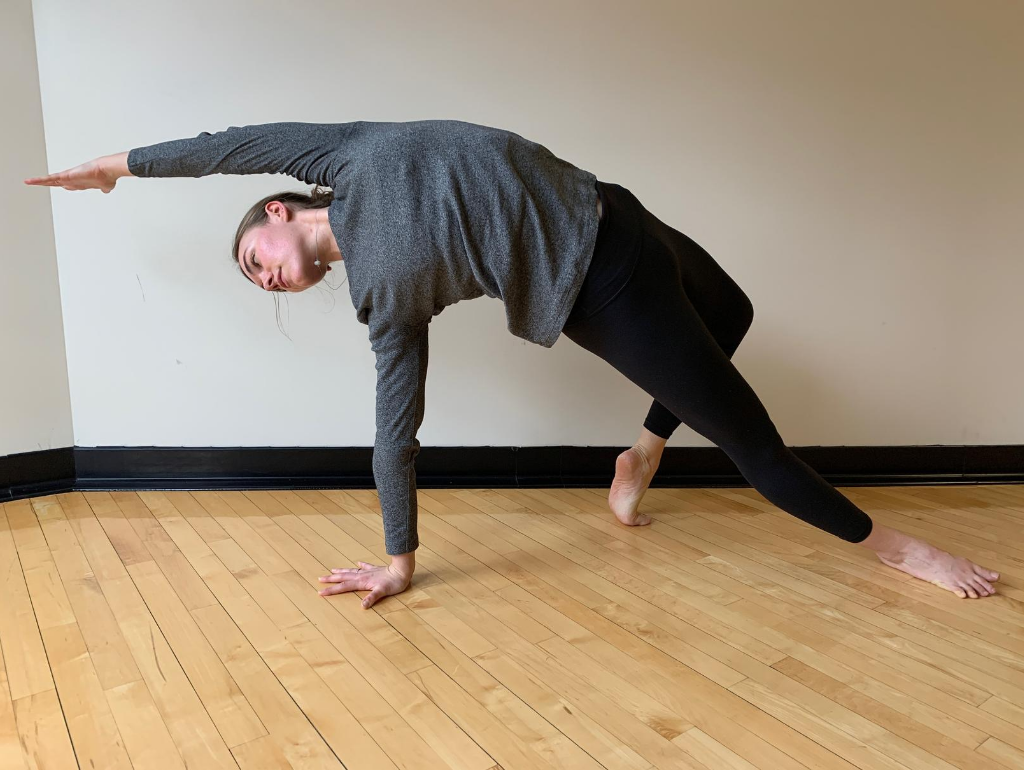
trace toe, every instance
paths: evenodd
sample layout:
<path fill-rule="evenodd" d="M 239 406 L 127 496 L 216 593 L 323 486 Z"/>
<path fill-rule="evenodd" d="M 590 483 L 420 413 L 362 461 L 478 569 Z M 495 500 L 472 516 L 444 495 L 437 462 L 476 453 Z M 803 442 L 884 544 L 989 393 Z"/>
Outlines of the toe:
<path fill-rule="evenodd" d="M 979 598 L 978 594 L 974 587 L 971 584 L 967 584 L 962 587 L 967 593 L 970 598 L 975 599 Z"/>
<path fill-rule="evenodd" d="M 631 524 L 635 526 L 640 526 L 645 525 L 650 523 L 650 517 L 646 514 L 637 513 L 635 512 L 631 518 Z"/>

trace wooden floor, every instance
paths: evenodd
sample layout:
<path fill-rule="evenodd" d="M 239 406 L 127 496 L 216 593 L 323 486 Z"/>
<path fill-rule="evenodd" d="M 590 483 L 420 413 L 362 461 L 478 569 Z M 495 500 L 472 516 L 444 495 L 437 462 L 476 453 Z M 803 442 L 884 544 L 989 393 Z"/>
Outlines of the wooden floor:
<path fill-rule="evenodd" d="M 864 549 L 833 538 L 784 514 L 751 489 L 651 489 L 640 507 L 655 519 L 650 527 L 626 528 L 613 521 L 602 489 L 420 490 L 418 569 L 410 590 L 362 610 L 358 593 L 320 598 L 318 576 L 361 560 L 385 564 L 378 498 L 373 490 L 324 491 L 71 493 L 5 503 L 0 518 L 0 646 L 0 767 L 85 768 L 438 768 L 700 768 L 833 769 L 844 768 L 1024 768 L 1024 486 L 843 488 L 843 493 L 878 520 L 976 560 L 1003 574 L 996 597 L 966 600 L 886 567 Z"/>

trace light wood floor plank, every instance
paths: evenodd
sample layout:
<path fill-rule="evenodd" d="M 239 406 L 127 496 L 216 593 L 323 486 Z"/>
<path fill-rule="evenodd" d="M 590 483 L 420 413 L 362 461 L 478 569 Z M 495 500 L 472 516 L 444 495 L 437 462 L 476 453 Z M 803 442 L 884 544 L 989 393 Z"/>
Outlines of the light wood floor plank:
<path fill-rule="evenodd" d="M 647 591 L 642 601 L 637 601 L 637 594 L 620 591 L 614 594 L 641 614 L 650 605 L 654 614 L 670 623 L 677 618 L 746 654 L 768 663 L 781 659 L 783 655 L 740 628 L 729 623 L 730 615 L 720 611 L 721 606 L 695 592 L 675 597 Z M 584 570 L 575 569 L 576 565 L 553 549 L 521 535 L 508 525 L 500 525 L 503 531 L 529 549 L 510 554 L 515 561 L 551 587 L 588 607 L 596 607 L 608 604 L 608 597 L 586 587 L 595 580 Z M 573 568 L 561 566 L 572 563 Z M 569 576 L 578 575 L 579 581 Z"/>
<path fill-rule="evenodd" d="M 514 654 L 529 654 L 533 647 L 521 644 L 519 640 L 500 625 L 492 622 L 460 597 L 456 592 L 439 587 L 431 587 L 427 593 L 446 597 L 448 606 L 457 613 L 465 613 L 465 619 L 479 628 L 500 648 Z M 702 679 L 690 677 L 681 669 L 675 672 L 684 679 L 661 688 L 658 695 L 678 708 L 690 709 L 690 698 L 695 697 L 713 706 L 718 691 L 704 688 Z M 579 604 L 573 618 L 589 627 L 585 637 L 600 638 L 616 638 L 620 645 L 630 646 L 636 644 L 630 651 L 643 659 L 642 646 L 625 633 Z M 724 740 L 750 750 L 751 736 L 741 729 L 738 736 L 729 720 L 712 709 L 691 712 L 694 718 L 702 719 L 707 729 L 722 735 Z M 790 739 L 797 742 L 796 750 L 809 750 L 819 766 L 833 766 L 827 754 L 816 754 L 809 745 L 800 741 L 799 736 L 787 732 L 784 727 L 773 723 L 771 727 L 782 734 L 783 743 Z M 734 698 L 722 706 L 726 712 L 739 707 L 745 719 L 757 723 L 761 715 L 755 710 L 745 710 L 742 701 Z M 689 727 L 685 723 L 676 721 L 677 726 L 672 730 L 673 717 L 669 716 L 657 724 L 675 736 Z M 560 599 L 554 591 L 544 594 L 546 600 L 565 611 L 572 611 L 569 599 Z M 605 669 L 617 671 L 630 662 L 620 657 L 614 660 L 602 660 Z M 764 756 L 767 744 L 755 748 L 753 753 Z M 674 665 L 666 656 L 660 656 L 664 666 Z M 536 663 L 538 654 L 543 655 L 543 651 L 528 658 Z M 776 767 L 792 766 L 776 760 Z M 686 693 L 685 700 L 680 700 L 680 693 Z"/>
<path fill-rule="evenodd" d="M 775 664 L 774 668 L 829 699 L 870 720 L 876 724 L 884 725 L 888 730 L 950 764 L 963 770 L 986 767 L 998 768 L 994 763 L 980 762 L 974 750 L 950 738 L 942 731 L 924 726 L 921 721 L 888 706 L 883 702 L 867 696 L 840 682 L 793 658 L 788 658 Z"/>
<path fill-rule="evenodd" d="M 262 722 L 268 726 L 270 735 L 283 755 L 292 766 L 306 768 L 344 768 L 343 764 L 310 722 L 310 716 L 302 712 L 276 677 L 261 654 L 251 645 L 224 608 L 217 604 L 191 611 L 201 630 L 229 670 Z M 272 654 L 272 650 L 264 650 L 264 655 Z"/>
<path fill-rule="evenodd" d="M 26 704 L 25 708 L 33 708 L 30 696 L 54 690 L 55 686 L 46 657 L 37 619 L 34 613 L 24 574 L 15 543 L 14 532 L 25 527 L 25 521 L 34 517 L 31 504 L 25 500 L 2 504 L 0 511 L 0 597 L 0 643 L 3 647 L 7 673 L 7 682 L 12 700 Z M 44 699 L 39 699 L 38 704 L 49 703 Z"/>
<path fill-rule="evenodd" d="M 129 573 L 185 673 L 228 747 L 232 748 L 268 734 L 266 726 L 260 721 L 195 621 L 190 612 L 155 562 L 143 562 L 128 566 Z"/>
<path fill-rule="evenodd" d="M 87 493 L 85 497 L 95 516 L 78 510 L 75 521 L 91 565 L 132 656 L 144 680 L 182 758 L 188 767 L 205 767 L 230 766 L 233 762 L 228 748 L 205 709 L 134 583 L 116 548 L 106 537 L 107 530 L 114 532 L 131 563 L 143 562 L 142 555 L 148 552 L 107 493 Z"/>
<path fill-rule="evenodd" d="M 809 665 L 815 666 L 822 661 L 802 654 L 802 647 L 813 648 L 826 657 L 838 661 L 853 670 L 872 677 L 908 695 L 921 703 L 930 705 L 953 718 L 986 734 L 999 737 L 1015 746 L 1024 743 L 1024 731 L 1020 727 L 1000 719 L 903 672 L 902 667 L 887 666 L 845 644 L 817 633 L 802 624 L 787 625 L 786 633 L 795 641 L 791 654 Z M 977 735 L 964 736 L 964 741 L 967 746 Z"/>
<path fill-rule="evenodd" d="M 20 739 L 16 717 L 8 683 L 6 664 L 3 655 L 3 646 L 0 644 L 0 767 L 9 768 L 13 770 L 22 770 L 28 767 L 28 759 L 25 755 Z M 0 510 L 1 517 L 4 511 Z"/>
<path fill-rule="evenodd" d="M 104 692 L 135 770 L 185 770 L 186 766 L 180 754 L 146 683 L 141 679 L 110 688 Z"/>
<path fill-rule="evenodd" d="M 653 517 L 650 527 L 623 527 L 607 509 L 608 488 L 419 489 L 418 569 L 409 590 L 362 609 L 363 591 L 321 598 L 318 576 L 359 561 L 387 563 L 376 489 L 74 492 L 0 503 L 0 704 L 0 766 L 89 768 L 326 767 L 374 770 L 508 770 L 512 768 L 782 770 L 992 770 L 1024 767 L 1024 486 L 1005 485 L 847 487 L 839 490 L 875 519 L 1002 572 L 995 597 L 968 601 L 886 566 L 858 545 L 844 542 L 781 511 L 752 488 L 649 488 L 639 509 Z"/>
<path fill-rule="evenodd" d="M 15 540 L 21 565 L 44 644 L 45 651 L 77 760 L 91 767 L 130 768 L 131 764 L 80 631 L 40 524 L 50 510 L 60 507 L 53 497 L 41 497 L 31 501 L 31 511 L 26 510 L 8 520 L 16 527 Z"/>
<path fill-rule="evenodd" d="M 77 760 L 82 766 L 115 769 L 119 768 L 132 769 L 132 764 L 114 717 L 100 684 L 77 624 L 70 623 L 43 629 L 43 635 L 49 661 L 55 680 L 65 723 L 69 732 Z"/>
<path fill-rule="evenodd" d="M 78 766 L 56 689 L 49 689 L 14 700 L 13 704 L 24 758 L 28 766 L 36 770 L 47 768 L 74 768 Z"/>

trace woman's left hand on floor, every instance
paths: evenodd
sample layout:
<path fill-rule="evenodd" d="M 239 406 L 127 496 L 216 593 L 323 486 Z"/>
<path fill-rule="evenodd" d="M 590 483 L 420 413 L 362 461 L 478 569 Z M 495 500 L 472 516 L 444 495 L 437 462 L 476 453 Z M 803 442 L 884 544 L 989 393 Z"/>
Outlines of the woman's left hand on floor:
<path fill-rule="evenodd" d="M 403 575 L 394 570 L 391 565 L 385 566 L 373 565 L 359 561 L 358 568 L 332 568 L 330 575 L 321 576 L 319 581 L 332 584 L 318 591 L 322 597 L 352 591 L 367 591 L 371 592 L 362 601 L 363 608 L 370 608 L 379 598 L 400 593 L 408 588 L 411 581 L 411 575 Z"/>

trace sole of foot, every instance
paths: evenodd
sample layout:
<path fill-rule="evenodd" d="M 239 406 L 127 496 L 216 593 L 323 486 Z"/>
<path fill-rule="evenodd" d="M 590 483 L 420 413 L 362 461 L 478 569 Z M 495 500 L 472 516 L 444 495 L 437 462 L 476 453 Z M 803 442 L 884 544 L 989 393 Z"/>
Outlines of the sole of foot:
<path fill-rule="evenodd" d="M 956 557 L 925 542 L 915 539 L 902 548 L 899 554 L 887 557 L 878 552 L 878 557 L 883 563 L 952 592 L 961 598 L 983 598 L 996 593 L 992 583 L 999 579 L 999 574 L 978 565 L 963 557 Z"/>
<path fill-rule="evenodd" d="M 650 515 L 637 513 L 637 508 L 657 469 L 657 464 L 652 464 L 642 449 L 637 447 L 630 447 L 616 458 L 615 475 L 609 494 L 608 503 L 618 521 L 628 526 L 643 526 L 651 523 Z"/>

